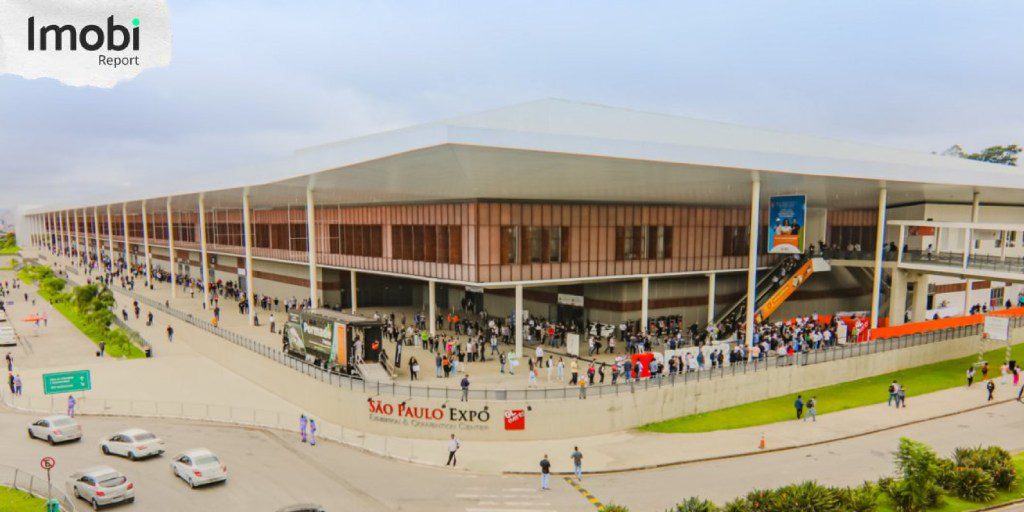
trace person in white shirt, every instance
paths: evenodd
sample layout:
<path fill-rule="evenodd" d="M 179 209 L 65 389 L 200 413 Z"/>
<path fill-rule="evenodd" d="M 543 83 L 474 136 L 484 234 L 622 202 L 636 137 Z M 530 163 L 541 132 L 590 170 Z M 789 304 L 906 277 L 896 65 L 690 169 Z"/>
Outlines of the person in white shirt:
<path fill-rule="evenodd" d="M 456 465 L 456 453 L 460 447 L 460 443 L 455 436 L 455 434 L 451 434 L 450 440 L 448 444 L 448 459 L 445 466 L 451 465 L 453 467 L 457 466 Z"/>

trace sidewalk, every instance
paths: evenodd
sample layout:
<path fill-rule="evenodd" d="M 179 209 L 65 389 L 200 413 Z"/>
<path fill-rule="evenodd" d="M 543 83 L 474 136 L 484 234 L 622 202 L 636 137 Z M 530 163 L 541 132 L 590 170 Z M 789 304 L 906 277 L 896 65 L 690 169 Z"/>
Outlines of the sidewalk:
<path fill-rule="evenodd" d="M 961 387 L 909 398 L 909 407 L 897 410 L 881 404 L 821 415 L 816 422 L 790 421 L 749 428 L 694 434 L 666 434 L 626 431 L 572 440 L 505 442 L 465 442 L 459 453 L 460 469 L 484 473 L 535 473 L 537 461 L 543 453 L 552 454 L 553 471 L 566 472 L 571 470 L 568 454 L 576 444 L 585 454 L 585 469 L 589 472 L 626 471 L 775 451 L 845 439 L 972 410 L 1001 402 L 986 403 L 983 388 L 968 389 Z M 366 434 L 385 444 L 384 450 L 373 450 L 402 460 L 431 465 L 443 465 L 446 453 L 446 442 L 382 437 Z M 165 350 L 178 350 L 168 345 L 163 330 L 169 320 L 155 311 L 154 326 L 146 328 L 143 320 L 130 320 L 130 324 L 141 332 L 155 346 L 158 360 Z M 212 334 L 175 319 L 175 348 L 180 343 L 228 343 Z M 215 391 L 213 395 L 230 401 L 245 392 L 240 390 Z M 181 393 L 176 386 L 159 386 L 157 382 L 147 381 L 149 385 L 173 396 Z M 130 304 L 131 300 L 116 286 L 114 290 L 120 304 Z M 996 397 L 1005 401 L 1010 395 L 1008 388 L 1000 386 Z M 767 443 L 767 450 L 759 450 L 758 445 L 763 434 Z M 233 330 L 235 322 L 224 321 L 221 326 Z M 879 400 L 885 399 L 886 389 L 879 389 Z M 269 394 L 266 389 L 260 389 L 263 396 Z M 237 310 L 225 317 L 237 316 Z M 274 401 L 284 400 L 275 396 Z"/>

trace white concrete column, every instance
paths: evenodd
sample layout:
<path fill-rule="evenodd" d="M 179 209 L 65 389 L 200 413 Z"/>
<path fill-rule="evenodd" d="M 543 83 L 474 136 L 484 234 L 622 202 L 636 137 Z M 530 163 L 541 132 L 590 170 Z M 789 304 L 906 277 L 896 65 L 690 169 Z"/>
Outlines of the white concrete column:
<path fill-rule="evenodd" d="M 903 325 L 906 313 L 906 298 L 907 286 L 906 271 L 894 268 L 891 273 L 889 314 L 889 325 Z"/>
<path fill-rule="evenodd" d="M 357 277 L 355 269 L 350 269 L 350 285 L 351 307 L 352 313 L 355 314 L 357 310 Z"/>
<path fill-rule="evenodd" d="M 208 261 L 207 242 L 205 220 L 205 215 L 204 194 L 200 193 L 198 199 L 198 215 L 201 261 L 201 274 L 203 299 L 204 307 L 209 308 L 210 304 L 209 289 L 209 276 Z"/>
<path fill-rule="evenodd" d="M 144 260 L 146 275 L 146 287 L 150 286 L 152 282 L 152 274 L 151 269 L 149 240 L 148 235 L 148 220 L 147 201 L 143 200 L 142 203 L 142 215 L 143 237 Z"/>
<path fill-rule="evenodd" d="M 87 262 L 87 268 L 91 265 L 93 259 L 92 254 L 92 246 L 90 240 L 90 234 L 89 230 L 87 210 L 83 208 L 82 211 L 82 236 L 84 243 L 85 251 L 85 255 Z"/>
<path fill-rule="evenodd" d="M 1002 229 L 1001 233 L 1000 256 L 1000 260 L 1005 262 L 1005 256 L 1006 256 L 1005 252 L 1007 241 L 1007 231 Z"/>
<path fill-rule="evenodd" d="M 514 316 L 515 348 L 515 352 L 517 356 L 521 356 L 523 351 L 523 329 L 524 323 L 523 314 L 523 288 L 521 284 L 517 284 L 515 287 L 515 309 Z"/>
<path fill-rule="evenodd" d="M 641 280 L 641 332 L 647 333 L 649 316 L 649 276 L 643 276 Z"/>
<path fill-rule="evenodd" d="M 428 280 L 428 300 L 429 304 L 428 309 L 428 317 L 429 333 L 431 337 L 435 336 L 436 324 L 436 280 Z"/>
<path fill-rule="evenodd" d="M 108 244 L 109 258 L 112 272 L 115 271 L 114 244 L 113 238 L 112 219 L 111 208 L 109 204 L 106 207 L 107 224 L 108 232 Z"/>
<path fill-rule="evenodd" d="M 708 274 L 708 302 L 707 323 L 710 324 L 714 322 L 715 301 L 716 289 L 716 273 Z"/>
<path fill-rule="evenodd" d="M 980 205 L 980 192 L 976 191 L 973 194 L 972 208 L 971 213 L 971 223 L 979 223 Z"/>
<path fill-rule="evenodd" d="M 753 345 L 753 338 L 755 321 L 757 268 L 758 242 L 760 222 L 760 183 L 759 176 L 755 175 L 752 182 L 751 193 L 748 259 L 748 267 L 746 297 L 746 309 L 745 313 L 746 325 L 744 336 L 744 344 L 749 347 Z"/>
<path fill-rule="evenodd" d="M 972 246 L 972 228 L 965 228 L 963 248 L 962 268 L 966 272 L 969 262 L 969 256 Z"/>
<path fill-rule="evenodd" d="M 877 328 L 881 297 L 882 261 L 884 246 L 885 225 L 887 196 L 887 188 L 883 185 L 879 190 L 876 223 L 877 221 L 876 232 L 875 253 L 873 273 L 871 316 L 870 328 Z"/>
<path fill-rule="evenodd" d="M 248 316 L 248 322 L 250 326 L 255 325 L 255 310 L 253 298 L 254 275 L 252 261 L 251 226 L 249 195 L 248 188 L 243 189 L 242 199 L 243 217 L 243 238 L 245 262 L 246 280 L 245 295 L 246 299 Z"/>
<path fill-rule="evenodd" d="M 171 204 L 172 200 L 170 196 L 166 198 L 166 206 L 167 224 L 170 274 L 170 295 L 172 299 L 176 298 L 176 254 L 174 242 L 173 224 L 173 220 Z"/>
<path fill-rule="evenodd" d="M 102 274 L 102 256 L 101 237 L 99 225 L 98 207 L 93 207 L 93 213 L 94 229 L 96 244 L 96 259 L 97 267 Z"/>
<path fill-rule="evenodd" d="M 307 241 L 307 255 L 308 261 L 309 283 L 310 302 L 313 308 L 318 307 L 319 287 L 319 278 L 317 270 L 317 244 L 315 214 L 315 205 L 312 187 L 307 187 L 306 194 Z M 353 313 L 355 303 L 353 297 Z"/>
<path fill-rule="evenodd" d="M 73 260 L 77 263 L 81 254 L 81 242 L 79 233 L 78 218 L 78 210 L 76 209 L 71 212 L 72 216 L 72 227 L 74 235 L 74 250 L 75 256 L 73 256 Z"/>
<path fill-rule="evenodd" d="M 129 229 L 127 214 L 127 208 L 126 203 L 122 203 L 122 217 L 124 245 L 124 256 L 126 268 L 131 266 L 130 252 Z M 131 275 L 130 269 L 128 275 Z"/>
<path fill-rule="evenodd" d="M 64 251 L 69 254 L 72 252 L 72 243 L 71 239 L 69 221 L 70 223 L 68 212 L 64 210 L 61 220 L 64 239 Z"/>
<path fill-rule="evenodd" d="M 905 244 L 906 226 L 902 225 L 899 225 L 898 245 L 897 246 L 897 257 L 896 261 L 898 265 L 902 264 L 904 255 L 903 248 Z"/>

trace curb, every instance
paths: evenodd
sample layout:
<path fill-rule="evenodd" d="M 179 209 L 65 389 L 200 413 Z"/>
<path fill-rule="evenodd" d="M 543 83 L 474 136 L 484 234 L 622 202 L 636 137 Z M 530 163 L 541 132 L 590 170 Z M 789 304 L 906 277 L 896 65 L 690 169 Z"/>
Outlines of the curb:
<path fill-rule="evenodd" d="M 776 453 L 823 445 L 853 439 L 945 418 L 976 411 L 1003 404 L 1018 401 L 1014 398 L 1010 398 L 986 403 L 982 405 L 898 424 L 857 433 L 823 440 L 776 448 L 683 460 L 613 469 L 586 471 L 588 475 L 601 475 L 653 470 L 670 467 L 733 459 L 757 455 Z M 536 471 L 503 471 L 503 475 L 535 475 Z M 570 471 L 551 472 L 553 474 L 562 476 L 574 474 Z M 674 434 L 658 434 L 669 436 Z M 983 510 L 995 510 L 993 509 L 979 509 Z"/>

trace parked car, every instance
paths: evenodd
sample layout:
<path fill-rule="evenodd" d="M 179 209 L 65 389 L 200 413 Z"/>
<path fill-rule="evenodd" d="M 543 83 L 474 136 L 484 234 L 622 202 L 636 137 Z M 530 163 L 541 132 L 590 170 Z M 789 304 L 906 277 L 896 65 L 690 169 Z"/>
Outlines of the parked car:
<path fill-rule="evenodd" d="M 88 502 L 96 510 L 103 506 L 115 503 L 128 502 L 135 502 L 135 491 L 134 484 L 118 471 L 108 466 L 97 466 L 76 472 L 70 475 L 67 481 L 68 492 L 75 497 Z"/>
<path fill-rule="evenodd" d="M 79 424 L 72 418 L 66 415 L 54 415 L 39 419 L 31 423 L 28 427 L 28 434 L 30 438 L 47 440 L 51 445 L 74 440 L 78 440 L 82 438 L 82 430 Z"/>
<path fill-rule="evenodd" d="M 204 448 L 199 448 L 186 451 L 175 456 L 171 464 L 172 470 L 174 474 L 188 483 L 192 488 L 217 482 L 223 482 L 228 479 L 227 468 L 212 451 Z"/>
<path fill-rule="evenodd" d="M 308 503 L 303 504 L 297 504 L 284 507 L 277 510 L 276 512 L 326 512 L 322 506 L 316 504 Z"/>
<path fill-rule="evenodd" d="M 121 455 L 133 460 L 151 456 L 159 456 L 165 452 L 165 443 L 155 435 L 142 429 L 129 429 L 118 433 L 104 440 L 100 446 L 103 453 L 107 455 Z"/>

